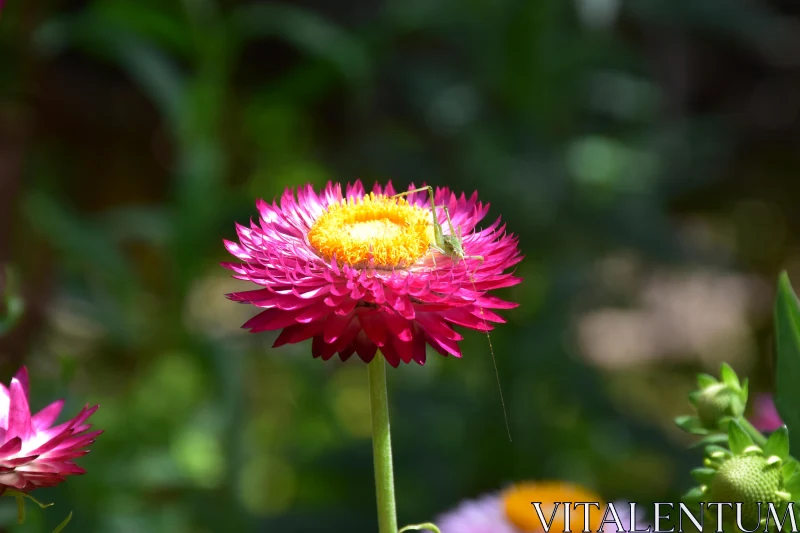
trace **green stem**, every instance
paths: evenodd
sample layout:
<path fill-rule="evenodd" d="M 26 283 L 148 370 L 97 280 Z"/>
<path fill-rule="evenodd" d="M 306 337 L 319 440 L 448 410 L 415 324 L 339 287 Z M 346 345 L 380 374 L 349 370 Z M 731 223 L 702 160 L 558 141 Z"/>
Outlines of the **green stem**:
<path fill-rule="evenodd" d="M 379 528 L 379 533 L 398 533 L 396 512 L 389 415 L 387 389 L 386 382 L 385 360 L 382 354 L 377 353 L 372 362 L 368 364 L 370 402 L 373 439 L 373 449 Z"/>
<path fill-rule="evenodd" d="M 739 417 L 738 421 L 752 439 L 753 439 L 754 443 L 762 447 L 766 444 L 767 438 L 748 421 L 743 417 Z"/>

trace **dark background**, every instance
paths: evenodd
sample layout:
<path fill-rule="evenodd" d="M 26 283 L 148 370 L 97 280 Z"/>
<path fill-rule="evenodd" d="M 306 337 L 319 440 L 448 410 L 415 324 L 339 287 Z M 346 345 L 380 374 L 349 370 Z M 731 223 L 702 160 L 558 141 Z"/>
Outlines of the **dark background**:
<path fill-rule="evenodd" d="M 255 198 L 271 200 L 289 186 L 352 180 L 430 183 L 479 194 L 519 237 L 525 258 L 517 270 L 525 281 L 502 295 L 521 303 L 492 334 L 514 439 L 508 443 L 486 338 L 467 333 L 462 361 L 430 355 L 427 366 L 406 366 L 389 372 L 400 523 L 424 521 L 460 502 L 517 481 L 555 478 L 579 482 L 610 499 L 673 501 L 693 484 L 688 472 L 701 461 L 671 419 L 687 412 L 694 375 L 728 361 L 761 392 L 772 389 L 771 309 L 775 279 L 781 268 L 800 276 L 798 111 L 800 107 L 800 10 L 793 1 L 699 0 L 415 0 L 275 3 L 154 0 L 43 1 L 7 0 L 0 22 L 0 258 L 17 268 L 29 309 L 18 327 L 0 341 L 0 372 L 6 381 L 23 362 L 32 372 L 34 408 L 66 396 L 70 415 L 86 401 L 102 404 L 92 421 L 106 432 L 81 462 L 89 474 L 36 495 L 57 505 L 45 511 L 31 509 L 27 525 L 14 527 L 14 500 L 0 505 L 0 521 L 9 531 L 48 532 L 72 509 L 70 530 L 88 533 L 368 532 L 376 529 L 365 366 L 356 360 L 345 364 L 312 360 L 309 343 L 269 349 L 277 333 L 251 335 L 238 328 L 257 310 L 227 301 L 222 294 L 242 288 L 218 263 L 229 259 L 221 239 L 235 237 L 234 224 L 256 216 Z"/>

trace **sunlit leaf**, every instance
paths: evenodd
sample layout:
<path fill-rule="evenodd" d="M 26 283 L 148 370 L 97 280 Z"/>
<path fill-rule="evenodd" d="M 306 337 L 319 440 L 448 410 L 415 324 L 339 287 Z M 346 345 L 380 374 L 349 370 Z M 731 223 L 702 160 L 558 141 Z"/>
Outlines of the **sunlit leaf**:
<path fill-rule="evenodd" d="M 800 309 L 796 295 L 792 288 L 788 276 L 784 271 L 779 279 L 774 318 L 775 322 L 775 333 L 777 356 L 775 404 L 782 420 L 787 426 L 793 451 L 796 456 L 800 442 L 800 385 L 800 327 Z"/>
<path fill-rule="evenodd" d="M 740 388 L 740 382 L 738 377 L 736 373 L 731 366 L 727 363 L 723 362 L 720 369 L 720 374 L 722 382 L 731 387 Z"/>
<path fill-rule="evenodd" d="M 777 456 L 784 460 L 788 457 L 790 441 L 787 427 L 784 425 L 770 435 L 764 448 L 765 455 L 770 456 Z"/>
<path fill-rule="evenodd" d="M 718 383 L 718 381 L 715 377 L 705 373 L 701 373 L 697 375 L 697 383 L 699 388 L 703 389 Z"/>
<path fill-rule="evenodd" d="M 749 447 L 753 445 L 753 441 L 737 420 L 732 420 L 729 425 L 728 432 L 729 447 L 733 453 L 737 455 L 741 454 Z"/>
<path fill-rule="evenodd" d="M 716 470 L 709 468 L 696 468 L 691 471 L 692 476 L 699 484 L 706 485 L 710 484 L 716 474 Z"/>

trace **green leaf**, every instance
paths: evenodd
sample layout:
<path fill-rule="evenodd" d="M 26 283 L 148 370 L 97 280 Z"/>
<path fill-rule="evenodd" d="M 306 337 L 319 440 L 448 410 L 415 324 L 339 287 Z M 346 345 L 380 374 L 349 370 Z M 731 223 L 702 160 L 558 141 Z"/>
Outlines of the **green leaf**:
<path fill-rule="evenodd" d="M 787 427 L 785 425 L 772 433 L 768 439 L 766 444 L 764 447 L 764 451 L 767 456 L 777 456 L 784 460 L 788 458 L 789 450 L 789 436 Z"/>
<path fill-rule="evenodd" d="M 730 457 L 732 454 L 732 452 L 726 448 L 712 444 L 706 447 L 705 454 L 710 457 L 715 456 L 713 455 L 721 454 L 726 457 Z M 726 441 L 728 436 L 725 436 Z"/>
<path fill-rule="evenodd" d="M 65 519 L 65 520 L 60 523 L 53 532 L 54 533 L 59 533 L 67 526 L 71 519 L 74 513 L 70 512 L 68 516 Z"/>
<path fill-rule="evenodd" d="M 689 401 L 691 405 L 696 407 L 699 399 L 703 392 L 699 391 L 693 391 L 688 395 Z"/>
<path fill-rule="evenodd" d="M 697 416 L 684 415 L 675 418 L 674 421 L 677 426 L 688 433 L 702 435 L 707 434 L 708 430 L 703 427 L 701 422 Z"/>
<path fill-rule="evenodd" d="M 778 284 L 778 290 L 775 307 L 775 333 L 777 356 L 776 381 L 776 392 L 775 403 L 782 420 L 787 425 L 791 442 L 795 448 L 792 451 L 796 456 L 800 445 L 800 388 L 798 384 L 800 380 L 800 307 L 796 296 L 792 288 L 787 273 L 783 272 L 780 276 Z"/>
<path fill-rule="evenodd" d="M 742 387 L 741 386 L 738 376 L 731 366 L 727 363 L 723 362 L 720 369 L 721 381 L 730 387 L 738 389 Z"/>
<path fill-rule="evenodd" d="M 718 383 L 717 379 L 715 377 L 705 373 L 701 373 L 697 375 L 697 384 L 700 389 L 704 389 L 710 386 L 714 385 Z"/>
<path fill-rule="evenodd" d="M 731 420 L 728 429 L 728 436 L 729 446 L 732 452 L 736 455 L 742 454 L 746 449 L 754 444 L 751 438 L 742 427 L 737 420 Z"/>
<path fill-rule="evenodd" d="M 435 533 L 441 533 L 438 527 L 432 523 L 425 523 L 421 524 L 418 524 L 406 526 L 400 529 L 398 533 L 403 533 L 409 531 L 432 531 Z"/>
<path fill-rule="evenodd" d="M 800 472 L 795 472 L 792 476 L 785 481 L 784 486 L 784 490 L 791 493 L 794 500 L 797 500 L 800 495 Z"/>
<path fill-rule="evenodd" d="M 689 448 L 694 449 L 710 445 L 727 444 L 728 440 L 728 435 L 719 433 L 721 434 L 716 434 L 710 435 L 690 445 Z"/>
<path fill-rule="evenodd" d="M 681 499 L 688 504 L 695 504 L 700 502 L 704 500 L 705 494 L 701 487 L 694 487 L 684 494 Z"/>
<path fill-rule="evenodd" d="M 696 468 L 691 471 L 692 477 L 699 483 L 702 485 L 709 485 L 713 479 L 716 474 L 716 470 L 709 468 Z"/>
<path fill-rule="evenodd" d="M 745 407 L 745 402 L 743 402 L 740 396 L 732 396 L 730 399 L 730 408 L 732 412 L 736 414 L 736 416 L 740 416 L 744 413 Z"/>
<path fill-rule="evenodd" d="M 794 474 L 798 467 L 798 463 L 793 457 L 788 457 L 784 462 L 782 468 L 782 474 L 785 479 L 789 479 Z"/>
<path fill-rule="evenodd" d="M 675 418 L 674 421 L 677 426 L 682 429 L 688 431 L 692 428 L 697 427 L 700 421 L 697 417 L 688 415 L 683 415 Z"/>

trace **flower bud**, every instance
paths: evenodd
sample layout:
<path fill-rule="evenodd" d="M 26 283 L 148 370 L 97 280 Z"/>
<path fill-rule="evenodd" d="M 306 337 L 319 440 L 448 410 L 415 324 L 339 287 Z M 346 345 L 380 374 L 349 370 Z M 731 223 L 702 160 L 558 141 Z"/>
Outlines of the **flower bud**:
<path fill-rule="evenodd" d="M 689 399 L 696 410 L 696 416 L 682 416 L 675 419 L 676 424 L 687 432 L 699 435 L 705 435 L 726 430 L 726 424 L 731 420 L 743 416 L 748 396 L 748 381 L 741 382 L 733 369 L 724 362 L 720 369 L 721 381 L 708 374 L 699 374 L 697 380 L 699 388 L 689 395 Z"/>
<path fill-rule="evenodd" d="M 733 457 L 724 462 L 719 468 L 713 478 L 707 492 L 709 501 L 720 502 L 742 503 L 741 518 L 741 523 L 743 527 L 750 530 L 754 529 L 761 519 L 766 518 L 768 512 L 767 503 L 771 502 L 777 505 L 780 501 L 776 494 L 782 491 L 784 485 L 781 464 L 777 462 L 770 463 L 762 454 L 754 455 Z M 736 518 L 735 513 L 727 512 L 728 516 L 726 522 L 735 525 Z M 761 503 L 761 510 L 759 513 L 758 503 Z"/>
<path fill-rule="evenodd" d="M 769 503 L 773 504 L 777 513 L 782 517 L 787 502 L 796 500 L 800 492 L 800 474 L 797 461 L 789 456 L 789 439 L 786 425 L 773 433 L 762 446 L 756 445 L 751 436 L 738 420 L 732 420 L 728 427 L 729 450 L 712 444 L 706 448 L 705 467 L 693 470 L 692 475 L 700 484 L 684 496 L 686 503 L 694 504 L 703 501 L 732 505 L 718 508 L 723 515 L 723 522 L 733 529 L 744 528 L 752 531 L 769 516 Z M 737 523 L 737 503 L 741 503 L 741 522 Z"/>
<path fill-rule="evenodd" d="M 742 416 L 744 412 L 745 402 L 742 398 L 742 389 L 723 383 L 715 383 L 700 391 L 697 400 L 696 408 L 698 416 L 703 426 L 707 429 L 717 429 L 721 420 L 727 417 L 737 417 Z"/>

